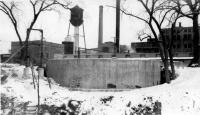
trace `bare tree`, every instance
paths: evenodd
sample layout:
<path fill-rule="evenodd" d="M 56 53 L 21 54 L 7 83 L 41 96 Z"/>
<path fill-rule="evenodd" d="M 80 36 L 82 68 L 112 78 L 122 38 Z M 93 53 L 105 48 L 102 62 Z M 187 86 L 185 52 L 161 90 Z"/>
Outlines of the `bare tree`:
<path fill-rule="evenodd" d="M 27 27 L 25 43 L 23 44 L 22 41 L 21 37 L 19 33 L 18 26 L 18 20 L 16 20 L 16 18 L 14 14 L 15 13 L 14 10 L 16 9 L 20 9 L 17 4 L 17 2 L 10 1 L 7 3 L 11 5 L 10 6 L 5 3 L 4 1 L 0 1 L 0 10 L 7 15 L 10 19 L 15 29 L 15 33 L 16 32 L 19 39 L 20 43 L 21 46 L 25 44 L 27 44 L 28 41 L 30 36 L 31 30 L 34 26 L 42 12 L 51 11 L 55 11 L 59 13 L 61 12 L 56 8 L 61 7 L 65 9 L 69 9 L 69 7 L 68 6 L 72 3 L 65 1 L 61 2 L 57 0 L 29 0 L 30 5 L 31 4 L 33 12 L 33 17 L 31 22 L 28 28 Z M 21 58 L 25 56 L 25 54 L 26 54 L 24 49 L 22 49 Z"/>
<path fill-rule="evenodd" d="M 192 66 L 191 65 L 196 63 L 200 68 L 200 37 L 199 33 L 198 18 L 200 11 L 200 0 L 171 0 L 178 6 L 174 9 L 179 13 L 180 13 L 186 17 L 192 19 L 193 23 L 193 34 L 194 32 L 193 39 L 193 55 L 194 57 L 191 62 L 188 66 Z M 189 10 L 186 10 L 187 9 Z"/>
<path fill-rule="evenodd" d="M 124 13 L 124 14 L 135 18 L 141 20 L 147 24 L 152 32 L 155 39 L 155 41 L 160 51 L 160 53 L 161 59 L 164 65 L 165 70 L 165 74 L 166 82 L 169 83 L 170 83 L 169 69 L 168 57 L 169 59 L 169 53 L 171 56 L 172 52 L 169 49 L 170 42 L 169 44 L 168 39 L 166 39 L 164 34 L 162 30 L 163 24 L 164 26 L 165 19 L 171 15 L 172 9 L 166 9 L 166 5 L 167 6 L 171 5 L 171 2 L 167 0 L 138 0 L 142 5 L 144 9 L 143 16 L 137 15 L 136 15 L 132 13 L 126 9 L 122 7 L 121 9 L 120 7 L 121 12 Z M 148 34 L 145 38 L 149 38 Z M 143 18 L 144 15 L 148 17 L 144 18 Z M 116 7 L 110 6 L 108 7 L 112 7 L 114 8 Z M 158 32 L 160 34 L 157 34 L 157 30 Z M 173 60 L 172 63 L 173 65 Z"/>
<path fill-rule="evenodd" d="M 175 77 L 175 71 L 173 59 L 174 52 L 173 50 L 174 40 L 176 37 L 183 29 L 175 32 L 175 27 L 176 23 L 179 18 L 183 17 L 185 17 L 176 11 L 174 12 L 172 12 L 171 16 L 168 18 L 167 19 L 169 22 L 168 26 L 169 25 L 171 25 L 171 35 L 170 33 L 171 39 L 168 39 L 168 43 L 169 43 L 168 47 L 169 51 L 170 64 L 172 72 L 172 79 L 175 79 L 176 75 Z M 169 6 L 166 6 L 166 9 L 168 9 L 167 7 Z M 171 10 L 170 8 L 169 10 Z"/>
<path fill-rule="evenodd" d="M 19 32 L 18 27 L 18 23 L 14 14 L 15 12 L 15 10 L 19 10 L 18 7 L 18 2 L 10 1 L 12 2 L 7 3 L 3 1 L 0 1 L 0 11 L 1 11 L 8 16 L 12 23 L 14 27 L 16 33 L 19 40 L 20 45 L 23 46 L 22 40 L 20 35 Z"/>
<path fill-rule="evenodd" d="M 34 1 L 30 0 L 31 6 L 32 4 L 33 14 L 33 18 L 31 23 L 29 27 L 30 30 L 32 29 L 38 18 L 42 12 L 49 11 L 53 11 L 60 12 L 56 9 L 55 5 L 61 6 L 66 9 L 70 9 L 67 7 L 71 4 L 67 2 L 65 3 L 67 4 L 63 4 L 59 2 L 56 0 L 38 0 Z M 28 41 L 30 34 L 30 32 L 28 29 L 26 37 L 26 42 Z"/>

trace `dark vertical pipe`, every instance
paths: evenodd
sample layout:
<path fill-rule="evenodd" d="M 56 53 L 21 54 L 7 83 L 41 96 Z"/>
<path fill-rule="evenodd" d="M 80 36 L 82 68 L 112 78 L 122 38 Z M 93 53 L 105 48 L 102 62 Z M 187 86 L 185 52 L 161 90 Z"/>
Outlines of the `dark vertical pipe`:
<path fill-rule="evenodd" d="M 83 28 L 84 40 L 85 48 L 85 52 L 87 56 L 87 49 L 86 44 L 85 33 L 84 26 L 84 22 L 82 26 L 83 26 Z"/>
<path fill-rule="evenodd" d="M 39 30 L 41 33 L 41 53 L 40 57 L 41 55 L 40 60 L 40 67 L 42 67 L 43 59 L 43 30 Z"/>
<path fill-rule="evenodd" d="M 67 37 L 69 37 L 69 33 L 70 27 L 70 22 L 69 25 Z"/>
<path fill-rule="evenodd" d="M 116 44 L 115 42 L 116 46 L 117 53 L 120 53 L 120 0 L 117 0 L 116 3 Z"/>
<path fill-rule="evenodd" d="M 29 43 L 28 45 L 28 40 L 27 38 L 27 43 L 25 40 L 26 48 L 26 53 L 25 51 L 26 55 L 25 53 L 26 62 L 24 63 L 26 63 L 26 67 L 28 67 L 29 61 L 29 53 L 28 55 L 29 47 L 28 49 L 29 45 L 28 47 Z M 31 30 L 28 28 L 27 30 L 27 34 L 30 33 Z"/>
<path fill-rule="evenodd" d="M 80 47 L 78 47 L 78 60 L 80 57 Z"/>
<path fill-rule="evenodd" d="M 38 100 L 38 108 L 37 115 L 39 115 L 40 111 L 40 94 L 39 85 L 39 81 L 40 75 L 38 75 L 38 81 L 37 88 Z M 39 70 L 38 69 L 38 71 L 39 71 Z"/>

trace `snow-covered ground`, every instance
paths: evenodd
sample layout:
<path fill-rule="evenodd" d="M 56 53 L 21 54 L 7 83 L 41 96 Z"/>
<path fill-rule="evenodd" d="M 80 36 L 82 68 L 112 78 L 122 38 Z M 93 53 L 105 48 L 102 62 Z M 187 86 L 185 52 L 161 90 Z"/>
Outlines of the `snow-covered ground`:
<path fill-rule="evenodd" d="M 75 100 L 82 103 L 79 105 L 78 114 L 81 115 L 130 115 L 136 112 L 134 108 L 143 107 L 150 107 L 151 111 L 156 102 L 161 102 L 162 105 L 161 110 L 162 115 L 196 115 L 200 114 L 200 68 L 195 68 L 181 67 L 176 69 L 177 79 L 171 82 L 171 84 L 165 84 L 147 88 L 136 89 L 128 91 L 110 92 L 93 92 L 75 91 L 71 91 L 67 88 L 60 86 L 51 79 L 51 90 L 49 86 L 47 79 L 42 76 L 39 81 L 40 87 L 40 103 L 42 104 L 60 106 L 65 103 L 67 105 L 70 100 Z M 38 100 L 37 95 L 37 89 L 34 89 L 32 77 L 31 70 L 29 76 L 23 76 L 23 72 L 24 66 L 15 65 L 11 65 L 8 67 L 2 67 L 3 72 L 7 74 L 8 78 L 5 80 L 1 79 L 2 83 L 0 87 L 1 91 L 1 96 L 6 94 L 6 97 L 13 97 L 15 102 L 30 102 L 29 105 L 37 105 Z M 1 114 L 6 111 L 1 110 Z M 35 69 L 35 73 L 37 77 L 37 72 Z"/>

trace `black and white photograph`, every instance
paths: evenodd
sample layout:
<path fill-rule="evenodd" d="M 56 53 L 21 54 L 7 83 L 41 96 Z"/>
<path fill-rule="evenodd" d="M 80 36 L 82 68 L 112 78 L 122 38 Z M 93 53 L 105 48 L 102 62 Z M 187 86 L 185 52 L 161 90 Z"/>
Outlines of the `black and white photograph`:
<path fill-rule="evenodd" d="M 0 0 L 0 90 L 1 104 L 0 115 L 200 115 L 200 24 L 200 0 Z"/>

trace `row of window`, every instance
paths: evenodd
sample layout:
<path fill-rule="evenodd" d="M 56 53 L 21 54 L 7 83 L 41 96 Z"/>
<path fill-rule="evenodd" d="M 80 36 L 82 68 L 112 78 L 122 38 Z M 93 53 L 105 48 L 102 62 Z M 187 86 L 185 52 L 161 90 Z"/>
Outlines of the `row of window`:
<path fill-rule="evenodd" d="M 192 44 L 184 44 L 184 49 L 191 49 L 192 48 Z"/>
<path fill-rule="evenodd" d="M 191 28 L 186 28 L 188 29 L 184 28 L 186 29 L 183 28 L 181 29 L 176 29 L 175 28 L 174 33 L 179 33 L 184 32 L 185 33 L 189 33 L 193 32 L 193 29 Z M 165 34 L 169 34 L 171 30 L 169 29 L 165 30 L 163 30 L 164 35 Z"/>
<path fill-rule="evenodd" d="M 137 48 L 135 49 L 137 53 L 158 53 L 159 51 L 159 49 L 157 48 Z"/>
<path fill-rule="evenodd" d="M 190 34 L 184 34 L 183 39 L 183 41 L 192 41 L 192 35 Z M 174 41 L 180 42 L 181 40 L 181 39 L 180 35 L 177 35 L 175 39 L 174 37 Z M 167 39 L 170 39 L 170 36 L 169 35 L 165 35 L 166 40 Z"/>
<path fill-rule="evenodd" d="M 183 45 L 184 51 L 185 49 L 192 50 L 192 44 L 191 43 L 187 43 Z M 173 47 L 173 49 L 178 50 L 182 49 L 181 48 L 181 45 L 179 44 L 174 44 Z"/>

